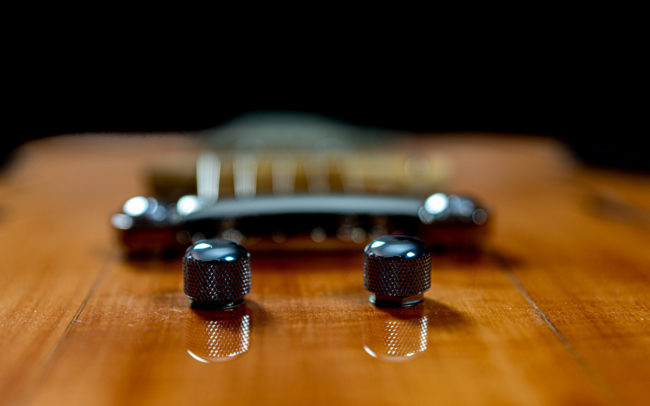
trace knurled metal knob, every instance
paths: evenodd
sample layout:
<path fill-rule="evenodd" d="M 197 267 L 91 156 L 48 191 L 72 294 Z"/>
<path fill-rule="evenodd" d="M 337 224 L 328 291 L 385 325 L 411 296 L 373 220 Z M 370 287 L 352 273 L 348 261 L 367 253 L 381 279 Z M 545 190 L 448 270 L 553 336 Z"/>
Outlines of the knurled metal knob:
<path fill-rule="evenodd" d="M 236 306 L 242 302 L 244 296 L 251 291 L 251 277 L 250 254 L 241 244 L 231 240 L 216 238 L 196 242 L 186 250 L 183 261 L 184 292 L 192 301 L 192 307 L 207 307 L 224 308 Z"/>
<path fill-rule="evenodd" d="M 370 301 L 378 306 L 385 306 L 396 307 L 413 305 L 423 301 L 423 294 L 430 288 L 431 280 L 431 257 L 429 249 L 422 241 L 414 237 L 399 235 L 386 235 L 373 241 L 364 248 L 364 287 L 371 293 Z"/>

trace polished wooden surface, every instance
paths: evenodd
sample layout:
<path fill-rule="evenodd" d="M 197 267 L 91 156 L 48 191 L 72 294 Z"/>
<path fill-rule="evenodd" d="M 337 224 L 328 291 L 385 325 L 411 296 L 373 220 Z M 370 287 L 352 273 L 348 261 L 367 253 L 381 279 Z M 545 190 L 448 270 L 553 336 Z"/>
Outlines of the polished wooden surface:
<path fill-rule="evenodd" d="M 570 159 L 559 144 L 543 138 L 453 136 L 434 139 L 421 146 L 437 151 L 452 162 L 452 190 L 479 196 L 495 210 L 495 227 L 489 247 L 479 255 L 446 254 L 433 256 L 432 286 L 423 305 L 400 311 L 379 310 L 369 304 L 361 283 L 361 257 L 359 253 L 258 254 L 253 256 L 253 290 L 244 306 L 229 312 L 192 311 L 183 293 L 179 261 L 126 261 L 120 257 L 107 218 L 127 198 L 145 191 L 143 169 L 162 161 L 171 165 L 196 155 L 196 148 L 184 137 L 63 137 L 32 142 L 21 149 L 14 164 L 0 178 L 0 349 L 0 404 L 370 404 L 374 405 L 467 404 L 650 404 L 650 178 L 582 168 Z"/>

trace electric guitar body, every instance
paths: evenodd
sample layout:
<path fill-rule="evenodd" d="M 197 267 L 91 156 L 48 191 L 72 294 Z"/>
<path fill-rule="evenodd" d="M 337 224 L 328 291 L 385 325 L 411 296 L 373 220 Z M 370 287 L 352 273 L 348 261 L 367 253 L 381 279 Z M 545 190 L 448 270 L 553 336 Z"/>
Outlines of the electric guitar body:
<path fill-rule="evenodd" d="M 186 136 L 133 137 L 93 136 L 52 138 L 26 145 L 0 181 L 0 239 L 3 261 L 0 286 L 0 404 L 33 404 L 424 405 L 435 404 L 646 404 L 650 369 L 648 294 L 649 234 L 644 215 L 649 199 L 647 178 L 577 168 L 557 143 L 547 139 L 457 135 L 437 138 L 400 136 L 305 119 L 298 124 L 253 117 L 199 139 Z M 431 285 L 420 304 L 402 308 L 375 307 L 363 285 L 363 247 L 383 234 L 415 235 L 432 249 Z M 183 291 L 181 256 L 191 243 L 214 236 L 238 241 L 250 250 L 252 289 L 241 305 L 225 310 L 194 309 Z M 590 204 L 592 196 L 616 197 L 616 205 Z"/>

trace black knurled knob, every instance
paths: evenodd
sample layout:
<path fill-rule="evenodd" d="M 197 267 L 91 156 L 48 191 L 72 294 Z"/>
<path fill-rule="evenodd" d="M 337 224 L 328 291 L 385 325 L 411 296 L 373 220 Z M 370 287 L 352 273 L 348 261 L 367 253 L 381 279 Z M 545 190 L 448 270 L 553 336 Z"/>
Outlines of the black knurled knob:
<path fill-rule="evenodd" d="M 244 296 L 251 291 L 251 277 L 250 254 L 241 244 L 231 240 L 216 238 L 196 242 L 186 250 L 183 261 L 184 292 L 192 301 L 192 307 L 208 307 L 223 308 L 235 306 L 242 302 Z"/>
<path fill-rule="evenodd" d="M 399 235 L 386 235 L 373 241 L 364 248 L 364 287 L 371 293 L 370 301 L 378 306 L 407 306 L 416 304 L 423 301 L 423 293 L 430 288 L 431 260 L 430 251 L 422 241 L 414 237 Z"/>

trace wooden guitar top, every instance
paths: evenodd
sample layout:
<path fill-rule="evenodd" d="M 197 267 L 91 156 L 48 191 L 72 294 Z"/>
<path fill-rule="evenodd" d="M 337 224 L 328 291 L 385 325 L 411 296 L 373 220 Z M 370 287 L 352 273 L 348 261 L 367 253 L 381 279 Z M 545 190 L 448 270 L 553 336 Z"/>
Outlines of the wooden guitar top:
<path fill-rule="evenodd" d="M 0 404 L 95 405 L 113 404 L 330 405 L 466 405 L 650 404 L 650 178 L 582 168 L 570 159 L 559 144 L 545 138 L 456 135 L 415 141 L 417 148 L 439 153 L 453 165 L 448 184 L 454 189 L 482 197 L 495 211 L 493 232 L 485 251 L 473 255 L 453 253 L 433 255 L 432 285 L 422 305 L 402 310 L 381 310 L 370 305 L 362 284 L 362 252 L 348 251 L 261 253 L 252 257 L 252 290 L 243 306 L 224 313 L 192 310 L 183 292 L 180 260 L 126 261 L 119 252 L 108 218 L 129 197 L 143 193 L 146 169 L 162 161 L 172 165 L 196 156 L 198 150 L 186 136 L 142 137 L 94 136 L 53 138 L 26 144 L 0 179 L 0 349 Z"/>

